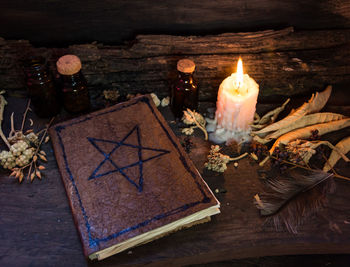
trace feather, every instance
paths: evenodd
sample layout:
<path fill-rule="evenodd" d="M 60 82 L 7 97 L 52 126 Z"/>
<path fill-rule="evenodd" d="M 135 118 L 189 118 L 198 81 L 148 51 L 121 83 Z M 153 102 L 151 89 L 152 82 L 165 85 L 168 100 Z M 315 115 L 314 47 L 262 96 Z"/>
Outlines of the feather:
<path fill-rule="evenodd" d="M 254 197 L 256 206 L 260 211 L 261 216 L 267 217 L 266 223 L 272 223 L 278 231 L 284 227 L 290 232 L 296 234 L 298 226 L 309 216 L 319 211 L 327 202 L 327 193 L 332 193 L 335 189 L 333 179 L 330 179 L 333 175 L 317 170 L 309 170 L 305 171 L 298 169 L 294 169 L 282 174 L 284 176 L 278 175 L 264 180 L 267 187 L 266 191 Z"/>

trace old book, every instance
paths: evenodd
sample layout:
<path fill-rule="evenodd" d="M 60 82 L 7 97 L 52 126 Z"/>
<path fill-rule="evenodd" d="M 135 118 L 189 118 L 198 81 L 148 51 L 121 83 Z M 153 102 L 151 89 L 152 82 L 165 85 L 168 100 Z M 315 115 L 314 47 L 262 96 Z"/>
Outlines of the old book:
<path fill-rule="evenodd" d="M 184 227 L 188 227 L 194 224 L 207 221 L 211 215 L 219 213 L 219 203 L 198 172 L 149 96 L 143 96 L 72 120 L 59 123 L 50 128 L 50 134 L 59 168 L 68 197 L 75 222 L 81 238 L 85 255 L 92 259 L 102 259 L 134 246 L 148 242 Z"/>

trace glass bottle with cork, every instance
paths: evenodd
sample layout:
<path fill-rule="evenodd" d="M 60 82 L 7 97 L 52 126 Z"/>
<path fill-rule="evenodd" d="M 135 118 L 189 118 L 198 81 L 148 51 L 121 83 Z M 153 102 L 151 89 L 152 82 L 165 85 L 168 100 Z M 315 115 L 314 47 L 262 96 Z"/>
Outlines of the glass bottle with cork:
<path fill-rule="evenodd" d="M 63 105 L 66 111 L 76 114 L 88 111 L 90 108 L 90 101 L 88 89 L 86 80 L 81 71 L 82 65 L 80 60 L 77 56 L 73 55 L 66 55 L 61 57 L 60 57 L 56 64 L 58 73 L 59 73 L 61 80 L 62 87 L 62 91 Z"/>
<path fill-rule="evenodd" d="M 189 109 L 193 110 L 197 109 L 198 105 L 198 86 L 196 81 L 193 76 L 195 68 L 195 64 L 192 60 L 186 59 L 180 59 L 177 63 L 178 76 L 171 89 L 171 108 L 176 118 L 181 118 L 183 114 L 183 110 Z"/>
<path fill-rule="evenodd" d="M 24 71 L 26 79 L 26 85 L 29 96 L 30 96 L 32 105 L 35 113 L 40 117 L 44 118 L 48 118 L 53 116 L 60 112 L 61 107 L 61 103 L 58 91 L 53 81 L 51 72 L 49 71 L 48 66 L 46 59 L 40 56 L 36 56 L 28 59 L 24 61 Z"/>

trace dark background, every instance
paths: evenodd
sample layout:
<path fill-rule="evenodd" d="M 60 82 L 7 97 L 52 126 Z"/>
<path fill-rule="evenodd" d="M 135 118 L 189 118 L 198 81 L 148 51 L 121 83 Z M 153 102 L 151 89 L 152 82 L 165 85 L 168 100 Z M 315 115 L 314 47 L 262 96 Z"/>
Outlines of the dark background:
<path fill-rule="evenodd" d="M 96 41 L 100 43 L 117 45 L 134 40 L 136 34 L 208 35 L 229 32 L 258 31 L 268 29 L 281 29 L 288 26 L 292 26 L 297 30 L 350 29 L 350 1 L 330 0 L 239 0 L 232 1 L 226 0 L 176 0 L 155 1 L 149 0 L 121 0 L 117 1 L 109 0 L 48 0 L 44 1 L 32 0 L 0 0 L 0 37 L 8 40 L 12 39 L 16 40 L 20 39 L 29 40 L 34 46 L 63 47 L 73 44 L 82 44 Z M 304 256 L 264 257 L 266 258 L 240 260 L 211 264 L 207 266 L 306 266 L 347 266 L 349 262 L 349 255 L 333 255 L 313 256 Z"/>
<path fill-rule="evenodd" d="M 289 26 L 294 26 L 296 30 L 350 28 L 350 1 L 332 0 L 243 0 L 196 0 L 192 1 L 184 0 L 155 0 L 97 0 L 48 0 L 44 1 L 32 0 L 0 0 L 0 36 L 6 39 L 23 39 L 30 40 L 34 45 L 59 46 L 97 41 L 107 44 L 119 44 L 127 40 L 132 40 L 136 34 L 145 33 L 177 34 L 186 35 L 218 34 L 223 32 L 254 31 L 269 29 L 277 29 Z"/>

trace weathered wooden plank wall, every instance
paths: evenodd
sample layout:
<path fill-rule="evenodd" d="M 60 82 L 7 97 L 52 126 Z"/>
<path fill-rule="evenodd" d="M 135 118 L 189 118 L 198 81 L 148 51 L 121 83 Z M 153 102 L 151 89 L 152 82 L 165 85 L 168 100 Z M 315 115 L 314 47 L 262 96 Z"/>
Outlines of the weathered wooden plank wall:
<path fill-rule="evenodd" d="M 73 0 L 69 1 L 57 0 L 0 0 L 0 36 L 6 39 L 26 39 L 36 44 L 53 46 L 96 41 L 104 43 L 120 43 L 126 40 L 131 40 L 138 34 L 162 34 L 191 35 L 214 34 L 229 32 L 254 31 L 268 29 L 277 29 L 293 25 L 297 29 L 323 29 L 350 28 L 350 0 L 344 0 L 252 0 L 222 0 L 218 1 L 204 0 L 165 0 L 161 1 L 147 0 L 120 0 L 116 1 L 104 0 Z"/>
<path fill-rule="evenodd" d="M 54 63 L 58 57 L 66 53 L 74 53 L 82 59 L 83 65 L 83 71 L 92 89 L 99 91 L 103 89 L 117 89 L 124 93 L 149 92 L 155 92 L 161 96 L 167 95 L 170 81 L 176 72 L 176 63 L 179 58 L 188 57 L 194 60 L 197 66 L 196 76 L 200 84 L 200 100 L 204 101 L 216 99 L 218 87 L 222 80 L 235 70 L 235 63 L 239 56 L 243 57 L 245 71 L 251 75 L 260 85 L 260 96 L 305 94 L 316 90 L 320 90 L 327 84 L 350 83 L 350 29 L 309 31 L 295 31 L 291 27 L 278 31 L 269 30 L 249 33 L 228 33 L 219 35 L 199 36 L 139 35 L 131 46 L 109 46 L 96 43 L 81 45 L 72 45 L 67 48 L 35 48 L 27 41 L 8 41 L 0 38 L 0 88 L 10 90 L 19 90 L 24 88 L 21 60 L 27 54 L 37 53 L 47 56 Z"/>

